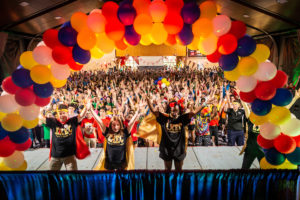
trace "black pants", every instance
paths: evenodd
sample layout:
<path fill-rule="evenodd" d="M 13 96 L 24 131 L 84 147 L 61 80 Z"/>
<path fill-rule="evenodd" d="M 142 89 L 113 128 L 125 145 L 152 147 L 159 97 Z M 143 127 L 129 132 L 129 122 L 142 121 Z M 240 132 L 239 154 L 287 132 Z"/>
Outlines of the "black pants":
<path fill-rule="evenodd" d="M 214 142 L 217 147 L 218 145 L 218 127 L 216 126 L 210 126 L 209 128 L 211 136 L 215 136 L 215 140 L 214 138 L 215 141 Z"/>
<path fill-rule="evenodd" d="M 247 147 L 245 150 L 245 153 L 243 158 L 242 169 L 250 169 L 251 166 L 255 159 L 257 158 L 260 163 L 260 161 L 264 156 L 264 152 L 258 147 L 252 148 Z"/>

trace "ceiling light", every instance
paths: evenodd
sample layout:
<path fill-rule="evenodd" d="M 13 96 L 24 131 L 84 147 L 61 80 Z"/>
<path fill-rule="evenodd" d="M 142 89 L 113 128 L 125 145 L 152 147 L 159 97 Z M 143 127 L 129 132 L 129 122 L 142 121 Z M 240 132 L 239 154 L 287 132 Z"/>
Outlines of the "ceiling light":
<path fill-rule="evenodd" d="M 57 16 L 56 15 L 55 19 L 58 20 L 62 18 L 63 17 Z"/>
<path fill-rule="evenodd" d="M 246 14 L 244 14 L 243 17 L 245 18 L 249 18 L 250 16 Z"/>
<path fill-rule="evenodd" d="M 24 7 L 29 5 L 29 3 L 24 1 L 24 2 L 19 3 L 20 6 Z"/>

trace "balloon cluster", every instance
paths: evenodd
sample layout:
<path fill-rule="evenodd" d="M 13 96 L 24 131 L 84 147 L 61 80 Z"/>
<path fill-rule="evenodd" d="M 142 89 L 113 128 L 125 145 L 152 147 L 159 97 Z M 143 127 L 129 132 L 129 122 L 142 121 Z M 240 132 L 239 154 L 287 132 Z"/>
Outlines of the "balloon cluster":
<path fill-rule="evenodd" d="M 165 78 L 159 77 L 158 79 L 154 81 L 155 86 L 156 85 L 158 85 L 162 88 L 166 88 L 165 87 L 170 85 L 170 82 Z"/>

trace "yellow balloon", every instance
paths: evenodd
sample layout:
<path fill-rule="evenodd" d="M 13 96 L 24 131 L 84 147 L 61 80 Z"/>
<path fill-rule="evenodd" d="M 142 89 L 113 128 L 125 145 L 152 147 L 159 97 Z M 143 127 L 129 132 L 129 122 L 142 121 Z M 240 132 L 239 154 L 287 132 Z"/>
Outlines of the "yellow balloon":
<path fill-rule="evenodd" d="M 10 171 L 10 168 L 6 166 L 3 160 L 3 158 L 1 158 L 0 163 L 0 171 Z"/>
<path fill-rule="evenodd" d="M 103 57 L 104 54 L 99 48 L 95 47 L 90 50 L 91 54 L 92 57 L 96 59 L 101 59 L 99 58 Z"/>
<path fill-rule="evenodd" d="M 287 122 L 291 119 L 291 114 L 288 108 L 278 106 L 274 106 L 271 111 L 268 115 L 269 121 L 273 124 L 277 125 L 281 125 Z"/>
<path fill-rule="evenodd" d="M 167 81 L 166 77 L 165 79 L 164 77 L 161 81 L 163 82 L 161 83 L 166 83 Z"/>
<path fill-rule="evenodd" d="M 167 81 L 166 86 L 169 86 L 170 84 L 170 82 L 168 82 Z"/>
<path fill-rule="evenodd" d="M 38 63 L 34 60 L 32 51 L 26 51 L 22 53 L 20 57 L 20 63 L 25 69 L 29 69 L 29 70 L 34 66 L 38 65 Z"/>
<path fill-rule="evenodd" d="M 251 111 L 249 118 L 252 123 L 256 125 L 261 125 L 267 122 L 268 121 L 268 117 L 267 116 L 269 115 L 261 116 L 256 115 L 252 112 Z"/>
<path fill-rule="evenodd" d="M 151 44 L 152 43 L 151 39 L 151 35 L 149 34 L 145 35 L 142 35 L 141 37 L 140 44 L 145 45 L 143 46 L 147 46 Z"/>
<path fill-rule="evenodd" d="M 6 113 L 4 113 L 0 112 L 0 123 L 2 120 L 6 115 Z"/>
<path fill-rule="evenodd" d="M 264 62 L 265 61 L 269 58 L 270 54 L 270 50 L 269 47 L 263 44 L 257 44 L 256 47 L 256 49 L 250 56 L 256 59 L 258 63 Z"/>
<path fill-rule="evenodd" d="M 52 76 L 51 75 L 50 82 L 54 88 L 60 88 L 64 86 L 65 86 L 65 85 L 67 81 L 67 79 L 63 80 L 60 80 L 56 79 Z"/>
<path fill-rule="evenodd" d="M 101 33 L 97 35 L 97 41 L 96 46 L 104 53 L 108 53 L 112 52 L 115 48 L 115 45 L 113 40 L 109 39 L 105 33 Z"/>
<path fill-rule="evenodd" d="M 35 83 L 40 84 L 45 84 L 49 82 L 51 77 L 51 73 L 50 69 L 46 66 L 42 65 L 37 65 L 33 67 L 32 66 L 30 73 L 31 78 Z"/>
<path fill-rule="evenodd" d="M 244 57 L 240 59 L 238 64 L 237 67 L 238 69 L 240 74 L 246 76 L 250 76 L 254 74 L 257 70 L 258 68 L 258 64 L 255 58 L 248 56 L 249 57 Z"/>
<path fill-rule="evenodd" d="M 28 121 L 29 120 L 23 120 L 23 126 L 28 129 L 31 129 L 37 126 L 39 122 L 39 118 L 36 118 L 36 119 Z"/>
<path fill-rule="evenodd" d="M 212 34 L 207 37 L 202 37 L 200 38 L 198 48 L 200 52 L 201 53 L 205 55 L 209 55 L 213 53 L 214 53 L 217 48 L 217 45 L 218 37 L 213 34 Z"/>
<path fill-rule="evenodd" d="M 18 130 L 22 127 L 23 123 L 23 120 L 19 114 L 14 113 L 10 113 L 8 114 L 2 119 L 1 124 L 4 130 L 5 129 L 7 131 L 13 132 Z"/>
<path fill-rule="evenodd" d="M 23 163 L 20 167 L 13 169 L 10 170 L 12 171 L 25 171 L 27 168 L 28 167 L 27 162 L 25 159 Z"/>
<path fill-rule="evenodd" d="M 93 48 L 96 44 L 97 40 L 96 36 L 94 32 L 88 28 L 84 29 L 83 29 L 78 33 L 77 38 L 77 42 L 80 47 L 85 50 L 89 50 Z"/>
<path fill-rule="evenodd" d="M 286 159 L 281 165 L 273 165 L 267 162 L 266 158 L 265 157 L 261 159 L 260 164 L 261 169 L 297 169 L 298 167 L 298 166 L 291 163 Z"/>
<path fill-rule="evenodd" d="M 201 3 L 199 7 L 200 7 L 201 13 L 201 17 L 200 15 L 201 19 L 203 17 L 211 19 L 215 17 L 217 14 L 217 6 L 215 2 L 211 1 L 206 1 L 202 3 Z"/>
<path fill-rule="evenodd" d="M 24 171 L 26 170 L 28 165 L 27 164 L 26 160 L 24 160 L 23 164 L 19 167 L 14 169 L 12 168 L 7 167 L 4 162 L 3 159 L 1 159 L 0 164 L 0 171 Z"/>
<path fill-rule="evenodd" d="M 168 34 L 164 27 L 163 23 L 154 23 L 153 27 L 152 25 L 151 34 L 151 40 L 154 44 L 159 45 L 163 44 L 167 39 L 168 38 Z"/>
<path fill-rule="evenodd" d="M 212 21 L 206 18 L 199 18 L 192 26 L 192 31 L 195 37 L 207 37 L 211 34 L 213 33 L 213 26 Z"/>
<path fill-rule="evenodd" d="M 189 50 L 190 49 L 193 50 L 197 50 L 198 48 L 200 38 L 196 37 L 195 36 L 192 42 L 192 43 L 187 46 Z"/>
<path fill-rule="evenodd" d="M 238 80 L 240 76 L 239 71 L 236 67 L 235 69 L 234 69 L 231 71 L 224 71 L 224 76 L 227 80 L 232 81 L 236 81 Z"/>

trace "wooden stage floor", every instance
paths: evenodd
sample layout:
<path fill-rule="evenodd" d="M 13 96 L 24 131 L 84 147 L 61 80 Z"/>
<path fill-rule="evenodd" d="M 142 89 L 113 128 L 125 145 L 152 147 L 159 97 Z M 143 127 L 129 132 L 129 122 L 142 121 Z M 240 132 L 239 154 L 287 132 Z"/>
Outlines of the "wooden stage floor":
<path fill-rule="evenodd" d="M 183 169 L 189 170 L 194 169 L 241 169 L 243 157 L 243 155 L 239 155 L 241 147 L 236 147 L 221 146 L 217 147 L 188 147 L 187 151 L 187 155 L 184 161 Z M 140 148 L 135 148 L 135 169 L 144 170 L 142 169 L 153 170 L 159 170 L 164 169 L 163 161 L 159 157 L 159 153 L 158 148 L 154 147 L 147 148 L 144 147 Z M 49 170 L 49 149 L 42 148 L 40 149 L 31 149 L 24 152 L 25 158 L 27 160 L 28 166 L 27 170 Z M 94 168 L 98 162 L 102 152 L 102 148 L 101 148 L 91 150 L 91 155 L 83 160 L 78 160 L 78 170 L 90 170 Z M 259 164 L 256 159 L 251 168 L 254 169 L 259 169 Z M 63 166 L 62 170 L 65 170 L 65 167 Z"/>

